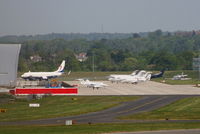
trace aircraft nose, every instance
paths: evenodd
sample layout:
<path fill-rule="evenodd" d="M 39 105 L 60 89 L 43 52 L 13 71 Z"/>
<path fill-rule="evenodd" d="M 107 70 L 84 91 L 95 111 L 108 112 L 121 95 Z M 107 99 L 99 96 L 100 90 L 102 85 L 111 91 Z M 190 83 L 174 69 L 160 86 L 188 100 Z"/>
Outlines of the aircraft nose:
<path fill-rule="evenodd" d="M 24 74 L 22 75 L 21 76 L 21 77 L 25 77 L 25 74 Z"/>

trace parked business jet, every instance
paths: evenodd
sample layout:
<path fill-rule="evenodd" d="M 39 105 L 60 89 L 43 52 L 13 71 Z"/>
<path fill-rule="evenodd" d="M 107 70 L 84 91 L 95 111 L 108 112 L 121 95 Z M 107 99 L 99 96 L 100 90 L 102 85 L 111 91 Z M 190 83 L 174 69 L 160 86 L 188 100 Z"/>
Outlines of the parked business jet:
<path fill-rule="evenodd" d="M 177 75 L 173 76 L 172 80 L 188 80 L 192 78 L 185 78 L 189 75 L 183 73 L 183 72 L 179 75 Z"/>
<path fill-rule="evenodd" d="M 137 75 L 139 72 L 139 70 L 135 70 L 132 74 L 126 75 L 116 75 L 114 74 L 110 75 L 108 80 L 112 82 L 112 83 L 116 82 L 117 83 L 127 78 L 127 77 L 131 77 Z"/>
<path fill-rule="evenodd" d="M 96 88 L 97 89 L 108 86 L 109 85 L 102 83 L 104 82 L 99 82 L 89 81 L 88 79 L 86 80 L 80 79 L 76 79 L 78 80 L 82 83 L 81 84 L 86 86 L 87 87 L 95 89 Z"/>
<path fill-rule="evenodd" d="M 151 76 L 151 72 L 147 72 L 143 70 L 142 70 L 136 75 L 127 77 L 123 80 L 120 82 L 124 83 L 128 83 L 137 84 L 138 82 L 142 82 L 150 80 Z"/>
<path fill-rule="evenodd" d="M 52 72 L 30 72 L 30 71 L 25 73 L 22 75 L 21 76 L 23 79 L 28 80 L 47 80 L 53 78 L 55 78 L 62 75 L 64 73 L 65 61 L 64 59 L 61 64 L 56 71 Z"/>

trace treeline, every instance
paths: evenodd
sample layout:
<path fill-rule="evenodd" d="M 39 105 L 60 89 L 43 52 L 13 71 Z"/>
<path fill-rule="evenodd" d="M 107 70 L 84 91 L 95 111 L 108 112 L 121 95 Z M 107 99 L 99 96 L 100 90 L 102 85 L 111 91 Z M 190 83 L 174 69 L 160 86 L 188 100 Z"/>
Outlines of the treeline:
<path fill-rule="evenodd" d="M 158 31 L 148 33 L 147 37 L 142 37 L 138 34 L 135 34 L 131 37 L 123 39 L 109 39 L 91 40 L 83 39 L 67 40 L 63 39 L 43 40 L 35 40 L 20 42 L 23 44 L 21 50 L 19 64 L 19 71 L 22 72 L 30 70 L 33 71 L 51 71 L 56 69 L 63 59 L 66 60 L 66 70 L 79 71 L 92 71 L 94 66 L 95 71 L 129 71 L 137 69 L 159 70 L 164 68 L 170 70 L 192 70 L 192 58 L 198 57 L 199 53 L 200 45 L 200 35 L 194 34 L 186 36 L 165 34 L 160 30 L 156 30 Z M 88 58 L 85 62 L 80 62 L 76 59 L 75 55 L 81 52 L 86 52 Z M 30 57 L 36 55 L 41 57 L 41 61 L 36 62 L 31 60 Z"/>
<path fill-rule="evenodd" d="M 51 40 L 56 39 L 73 40 L 78 39 L 95 40 L 99 40 L 103 38 L 106 39 L 122 39 L 131 37 L 135 34 L 131 33 L 87 33 L 89 34 L 83 33 L 50 33 L 52 34 L 36 35 L 20 35 L 22 36 L 9 35 L 0 37 L 0 42 L 7 42 L 7 41 L 15 43 L 18 42 L 28 41 L 33 40 Z M 144 36 L 148 34 L 146 33 L 139 33 L 140 36 Z"/>

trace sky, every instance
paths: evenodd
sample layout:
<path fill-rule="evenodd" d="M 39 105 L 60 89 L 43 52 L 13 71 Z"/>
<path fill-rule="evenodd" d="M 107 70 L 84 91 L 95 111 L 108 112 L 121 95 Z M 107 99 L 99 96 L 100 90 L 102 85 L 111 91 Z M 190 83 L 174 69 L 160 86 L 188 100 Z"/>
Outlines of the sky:
<path fill-rule="evenodd" d="M 100 32 L 116 33 L 128 33 L 147 32 L 154 31 L 158 29 L 171 32 L 181 30 L 181 31 L 200 30 L 200 15 L 199 17 L 200 9 L 200 0 L 0 0 L 0 36 L 9 35 L 29 35 L 53 33 L 86 33 L 95 32 L 102 33 Z"/>

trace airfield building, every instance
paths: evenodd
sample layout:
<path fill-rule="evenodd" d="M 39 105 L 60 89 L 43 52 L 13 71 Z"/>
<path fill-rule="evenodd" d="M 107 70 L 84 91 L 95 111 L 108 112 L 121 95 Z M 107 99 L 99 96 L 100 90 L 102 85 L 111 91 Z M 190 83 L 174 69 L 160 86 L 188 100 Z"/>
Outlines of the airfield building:
<path fill-rule="evenodd" d="M 17 75 L 18 61 L 21 45 L 22 44 L 0 44 L 0 87 L 4 86 L 8 86 L 8 87 L 13 86 L 17 85 L 16 84 Z"/>

